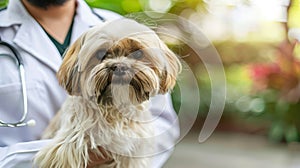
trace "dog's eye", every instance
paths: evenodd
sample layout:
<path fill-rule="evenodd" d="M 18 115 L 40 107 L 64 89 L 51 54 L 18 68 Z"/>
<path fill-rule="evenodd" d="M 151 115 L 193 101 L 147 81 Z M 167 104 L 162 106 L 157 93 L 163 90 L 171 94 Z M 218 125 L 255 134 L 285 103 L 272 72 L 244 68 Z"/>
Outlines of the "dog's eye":
<path fill-rule="evenodd" d="M 99 50 L 98 50 L 95 55 L 98 60 L 103 60 L 107 54 L 107 50 L 103 49 Z"/>
<path fill-rule="evenodd" d="M 143 58 L 144 56 L 144 54 L 142 50 L 139 50 L 135 51 L 129 55 L 130 58 L 137 59 L 138 60 Z"/>

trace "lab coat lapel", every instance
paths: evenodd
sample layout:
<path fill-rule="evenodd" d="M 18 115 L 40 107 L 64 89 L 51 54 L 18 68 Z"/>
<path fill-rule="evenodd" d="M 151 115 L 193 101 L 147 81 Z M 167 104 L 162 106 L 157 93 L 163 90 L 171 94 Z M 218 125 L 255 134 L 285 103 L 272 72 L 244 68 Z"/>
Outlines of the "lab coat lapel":
<path fill-rule="evenodd" d="M 15 44 L 24 50 L 29 53 L 31 53 L 31 55 L 51 68 L 55 71 L 57 71 L 61 63 L 61 57 L 58 51 L 47 35 L 38 23 L 32 19 L 28 19 L 28 21 L 24 22 L 23 23 L 20 27 L 13 41 Z M 39 47 L 34 47 L 34 46 L 38 46 Z"/>

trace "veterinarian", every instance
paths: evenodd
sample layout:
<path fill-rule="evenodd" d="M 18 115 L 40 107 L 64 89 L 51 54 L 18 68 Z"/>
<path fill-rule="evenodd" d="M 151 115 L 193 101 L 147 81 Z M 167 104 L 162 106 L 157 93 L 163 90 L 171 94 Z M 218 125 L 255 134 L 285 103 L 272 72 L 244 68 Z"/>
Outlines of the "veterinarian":
<path fill-rule="evenodd" d="M 85 31 L 97 24 L 102 24 L 106 21 L 116 19 L 122 17 L 117 14 L 109 11 L 98 9 L 92 9 L 82 0 L 10 0 L 8 6 L 0 11 L 0 36 L 1 40 L 9 44 L 20 53 L 21 60 L 24 67 L 24 76 L 26 97 L 24 98 L 19 70 L 19 64 L 12 49 L 4 45 L 0 45 L 0 152 L 0 168 L 9 168 L 13 167 L 32 168 L 32 160 L 36 152 L 52 140 L 39 140 L 42 133 L 51 119 L 59 109 L 66 97 L 66 93 L 58 84 L 56 77 L 56 73 L 62 61 L 62 55 L 68 46 L 73 42 Z M 179 135 L 178 125 L 169 95 L 162 95 L 152 99 L 152 105 L 151 110 L 156 120 L 156 133 L 162 135 L 157 137 L 158 143 L 156 144 L 159 154 L 154 157 L 153 163 L 153 167 L 161 167 L 170 155 L 173 146 Z M 99 158 L 94 160 L 89 166 L 100 164 L 108 160 L 104 158 Z M 18 123 L 23 115 L 25 111 L 25 118 L 19 124 L 9 125 L 9 123 Z"/>

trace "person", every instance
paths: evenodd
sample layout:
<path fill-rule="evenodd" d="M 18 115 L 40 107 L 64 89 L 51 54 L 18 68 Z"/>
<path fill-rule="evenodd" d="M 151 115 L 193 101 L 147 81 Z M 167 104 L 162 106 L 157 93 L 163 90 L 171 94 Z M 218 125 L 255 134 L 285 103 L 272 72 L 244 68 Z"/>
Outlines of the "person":
<path fill-rule="evenodd" d="M 66 93 L 59 85 L 56 78 L 56 74 L 62 61 L 62 55 L 69 45 L 73 43 L 80 35 L 91 27 L 103 24 L 104 22 L 120 18 L 121 16 L 113 12 L 102 9 L 93 9 L 88 6 L 84 0 L 10 0 L 7 7 L 0 12 L 0 36 L 1 40 L 12 44 L 20 54 L 23 60 L 25 72 L 25 77 L 28 102 L 28 114 L 26 121 L 31 119 L 35 120 L 36 125 L 32 127 L 26 126 L 13 128 L 0 126 L 0 168 L 20 167 L 25 168 L 33 167 L 32 160 L 35 154 L 44 146 L 48 144 L 51 140 L 40 140 L 41 135 L 51 119 L 59 109 L 66 97 Z M 0 65 L 1 69 L 0 82 L 0 120 L 4 122 L 16 122 L 23 114 L 21 82 L 18 71 L 18 67 L 12 58 L 13 52 L 6 47 L 0 44 Z M 156 145 L 158 154 L 153 156 L 153 162 L 152 167 L 161 167 L 171 154 L 174 145 L 179 135 L 179 127 L 176 115 L 173 109 L 169 94 L 165 95 L 160 95 L 151 99 L 151 111 L 155 119 Z M 93 158 L 89 167 L 106 162 L 105 158 L 101 158 L 97 156 L 90 156 Z"/>

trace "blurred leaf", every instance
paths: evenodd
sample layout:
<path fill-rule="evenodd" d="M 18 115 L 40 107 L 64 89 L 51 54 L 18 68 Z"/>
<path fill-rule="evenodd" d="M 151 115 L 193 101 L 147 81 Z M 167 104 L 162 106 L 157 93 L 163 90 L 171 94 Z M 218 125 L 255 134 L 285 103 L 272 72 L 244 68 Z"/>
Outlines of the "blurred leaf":
<path fill-rule="evenodd" d="M 123 0 L 85 0 L 91 7 L 100 8 L 110 10 L 116 12 L 120 14 L 126 14 L 126 11 L 123 9 L 122 4 Z"/>
<path fill-rule="evenodd" d="M 283 139 L 284 135 L 284 125 L 280 122 L 277 122 L 273 123 L 269 132 L 269 136 L 272 141 L 279 142 Z"/>
<path fill-rule="evenodd" d="M 0 0 L 0 9 L 6 6 L 8 2 L 8 0 Z"/>
<path fill-rule="evenodd" d="M 189 9 L 194 11 L 198 9 L 197 8 L 203 12 L 207 12 L 205 6 L 204 0 L 179 0 L 177 1 L 172 1 L 174 2 L 173 6 L 170 10 L 169 12 L 172 13 L 179 14 L 185 10 Z"/>
<path fill-rule="evenodd" d="M 264 91 L 265 92 L 260 93 L 263 98 L 266 102 L 266 103 L 270 104 L 276 102 L 275 104 L 276 104 L 278 100 L 277 96 L 278 98 L 278 92 L 271 89 L 268 89 Z"/>
<path fill-rule="evenodd" d="M 234 89 L 238 89 L 242 92 L 249 92 L 249 91 L 251 87 L 251 82 L 250 77 L 248 73 L 248 68 L 242 65 L 237 64 L 233 64 L 225 69 L 226 71 L 226 78 L 228 83 L 231 84 L 235 85 L 237 87 Z"/>
<path fill-rule="evenodd" d="M 292 2 L 292 6 L 290 7 L 289 14 L 289 26 L 292 27 L 296 27 L 300 28 L 300 21 L 299 23 L 300 17 L 300 0 L 291 0 Z"/>
<path fill-rule="evenodd" d="M 283 117 L 281 116 L 284 115 L 288 112 L 290 106 L 289 103 L 288 103 L 284 101 L 278 101 L 275 105 L 275 111 L 277 115 L 278 113 L 279 117 Z"/>
<path fill-rule="evenodd" d="M 285 134 L 285 138 L 288 143 L 293 142 L 295 142 L 299 140 L 299 137 L 297 128 L 293 125 L 294 126 L 290 126 L 286 131 Z"/>
<path fill-rule="evenodd" d="M 171 94 L 171 96 L 173 104 L 174 109 L 178 115 L 179 110 L 181 106 L 181 95 L 180 86 L 179 88 L 178 84 L 176 84 Z"/>
<path fill-rule="evenodd" d="M 260 98 L 254 98 L 253 100 L 252 98 L 250 105 L 252 113 L 253 112 L 256 114 L 260 115 L 265 109 L 265 103 L 264 99 Z"/>
<path fill-rule="evenodd" d="M 128 13 L 137 12 L 141 11 L 142 8 L 141 5 L 138 0 L 123 0 L 121 5 L 122 5 L 123 10 Z"/>

